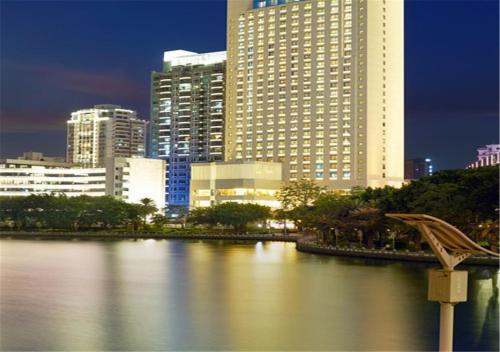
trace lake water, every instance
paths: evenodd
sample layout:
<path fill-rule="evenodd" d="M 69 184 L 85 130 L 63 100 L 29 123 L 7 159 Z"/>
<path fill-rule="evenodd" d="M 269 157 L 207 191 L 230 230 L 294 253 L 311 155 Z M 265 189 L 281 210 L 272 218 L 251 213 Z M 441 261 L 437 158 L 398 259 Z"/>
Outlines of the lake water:
<path fill-rule="evenodd" d="M 312 350 L 434 350 L 438 344 L 439 303 L 426 301 L 427 270 L 434 265 L 329 257 L 297 252 L 293 243 L 156 240 L 107 242 L 31 241 L 1 240 L 0 245 L 0 325 L 2 350 Z M 455 311 L 455 350 L 499 350 L 498 272 L 495 268 L 467 267 L 469 274 L 468 302 L 457 305 Z"/>

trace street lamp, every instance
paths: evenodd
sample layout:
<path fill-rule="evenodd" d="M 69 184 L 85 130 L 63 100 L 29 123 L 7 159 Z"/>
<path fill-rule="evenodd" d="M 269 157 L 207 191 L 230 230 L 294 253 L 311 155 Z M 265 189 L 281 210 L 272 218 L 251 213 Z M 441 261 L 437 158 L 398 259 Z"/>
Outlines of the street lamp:
<path fill-rule="evenodd" d="M 428 300 L 440 302 L 440 328 L 439 351 L 452 351 L 453 341 L 453 324 L 454 304 L 467 301 L 467 271 L 456 271 L 454 267 L 473 254 L 486 254 L 498 257 L 499 254 L 483 248 L 469 238 L 455 227 L 440 219 L 424 214 L 399 214 L 389 213 L 385 216 L 402 221 L 411 226 L 416 227 L 429 244 L 434 253 L 442 265 L 444 269 L 432 269 L 429 274 Z"/>

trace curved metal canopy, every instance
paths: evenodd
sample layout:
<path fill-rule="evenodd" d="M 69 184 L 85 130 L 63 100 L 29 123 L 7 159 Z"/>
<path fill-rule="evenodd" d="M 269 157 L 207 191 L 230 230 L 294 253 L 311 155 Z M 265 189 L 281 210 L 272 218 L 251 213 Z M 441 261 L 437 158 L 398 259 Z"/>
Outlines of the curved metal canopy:
<path fill-rule="evenodd" d="M 402 221 L 412 226 L 417 228 L 428 242 L 436 255 L 445 269 L 452 270 L 459 263 L 468 257 L 473 254 L 485 254 L 499 257 L 499 254 L 484 248 L 477 244 L 455 227 L 442 220 L 432 216 L 424 214 L 405 214 L 389 213 L 385 216 Z"/>

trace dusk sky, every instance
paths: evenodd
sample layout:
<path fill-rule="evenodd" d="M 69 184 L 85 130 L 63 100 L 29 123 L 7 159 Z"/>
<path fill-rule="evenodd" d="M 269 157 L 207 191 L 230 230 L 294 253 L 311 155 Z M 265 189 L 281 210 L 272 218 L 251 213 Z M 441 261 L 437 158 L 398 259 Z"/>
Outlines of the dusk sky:
<path fill-rule="evenodd" d="M 28 150 L 41 151 L 49 155 L 60 156 L 65 154 L 66 122 L 72 111 L 105 103 L 118 104 L 138 111 L 142 118 L 149 119 L 149 83 L 151 70 L 161 70 L 163 51 L 179 49 L 201 52 L 225 50 L 226 1 L 4 1 L 0 3 L 0 113 L 1 121 L 0 157 L 14 157 Z M 499 70 L 498 1 L 407 1 L 405 11 L 405 35 L 406 157 L 432 157 L 436 169 L 461 168 L 474 159 L 477 146 L 498 143 L 498 84 Z"/>

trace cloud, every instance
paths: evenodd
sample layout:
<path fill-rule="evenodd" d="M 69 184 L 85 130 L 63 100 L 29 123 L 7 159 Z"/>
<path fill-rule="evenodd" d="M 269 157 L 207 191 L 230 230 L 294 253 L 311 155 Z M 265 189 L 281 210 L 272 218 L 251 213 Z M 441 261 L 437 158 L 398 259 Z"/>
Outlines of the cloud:
<path fill-rule="evenodd" d="M 60 111 L 43 109 L 31 108 L 7 109 L 0 109 L 0 129 L 2 133 L 9 132 L 21 132 L 44 131 L 61 131 L 66 129 L 66 121 L 69 117 L 69 114 L 65 114 Z"/>
<path fill-rule="evenodd" d="M 111 99 L 123 101 L 135 101 L 139 102 L 147 99 L 148 91 L 139 82 L 132 80 L 128 77 L 114 72 L 93 72 L 70 68 L 45 64 L 41 65 L 7 62 L 2 65 L 4 70 L 10 70 L 12 69 L 35 75 L 42 79 L 45 85 L 49 85 L 53 88 L 58 88 L 67 91 L 100 97 L 104 99 Z"/>
<path fill-rule="evenodd" d="M 18 63 L 5 59 L 1 64 L 2 74 L 2 99 L 0 109 L 0 128 L 2 132 L 18 132 L 49 131 L 65 130 L 66 124 L 71 112 L 79 109 L 91 107 L 96 104 L 112 103 L 136 110 L 148 104 L 149 91 L 148 87 L 143 87 L 144 83 L 138 82 L 115 72 L 92 72 L 54 65 L 23 63 Z M 18 84 L 27 84 L 22 100 L 16 91 L 20 89 Z"/>

